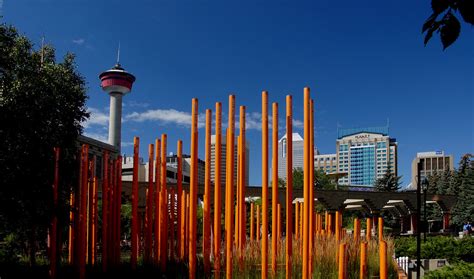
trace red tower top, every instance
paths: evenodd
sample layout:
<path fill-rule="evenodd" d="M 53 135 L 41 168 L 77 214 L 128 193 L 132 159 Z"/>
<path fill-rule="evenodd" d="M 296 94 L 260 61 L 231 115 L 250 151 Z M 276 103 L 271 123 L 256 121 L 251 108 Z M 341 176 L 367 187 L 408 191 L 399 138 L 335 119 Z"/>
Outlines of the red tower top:
<path fill-rule="evenodd" d="M 102 89 L 108 93 L 120 93 L 124 95 L 130 92 L 133 84 L 135 80 L 135 76 L 127 72 L 123 69 L 118 62 L 113 68 L 104 72 L 99 75 L 101 81 L 101 85 Z"/>

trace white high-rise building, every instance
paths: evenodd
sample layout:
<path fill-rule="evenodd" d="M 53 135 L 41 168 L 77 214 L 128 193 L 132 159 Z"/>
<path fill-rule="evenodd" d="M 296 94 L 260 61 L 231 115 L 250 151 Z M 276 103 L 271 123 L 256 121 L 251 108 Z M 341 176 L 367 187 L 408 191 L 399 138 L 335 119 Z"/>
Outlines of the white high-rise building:
<path fill-rule="evenodd" d="M 302 137 L 297 133 L 292 133 L 293 153 L 293 158 L 292 156 L 293 164 L 293 169 L 298 168 L 303 169 L 304 145 L 304 141 Z M 278 142 L 278 177 L 282 179 L 286 180 L 287 153 L 287 135 L 285 134 Z"/>
<path fill-rule="evenodd" d="M 226 136 L 222 134 L 221 139 L 221 172 L 220 176 L 222 185 L 225 185 L 226 181 Z M 211 180 L 214 184 L 215 178 L 215 161 L 216 137 L 215 135 L 211 135 Z M 249 143 L 246 139 L 246 148 L 245 155 L 246 159 L 245 166 L 245 171 L 246 175 L 245 180 L 246 185 L 249 185 Z M 237 181 L 237 166 L 238 158 L 237 154 L 238 144 L 237 137 L 235 137 L 234 144 L 235 142 L 234 149 L 234 183 L 238 182 Z"/>

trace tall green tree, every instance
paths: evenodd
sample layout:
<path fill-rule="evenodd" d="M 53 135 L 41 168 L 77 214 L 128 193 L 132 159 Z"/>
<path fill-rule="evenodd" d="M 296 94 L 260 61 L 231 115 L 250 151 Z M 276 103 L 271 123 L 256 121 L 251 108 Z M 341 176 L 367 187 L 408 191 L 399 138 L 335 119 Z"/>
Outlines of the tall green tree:
<path fill-rule="evenodd" d="M 458 191 L 454 193 L 458 198 L 458 200 L 452 212 L 453 222 L 455 225 L 460 226 L 467 221 L 473 221 L 474 217 L 474 160 L 471 159 L 474 157 L 472 154 L 465 154 L 462 158 L 457 171 L 456 176 L 456 183 L 458 186 Z"/>
<path fill-rule="evenodd" d="M 38 245 L 44 244 L 50 219 L 53 212 L 51 188 L 54 168 L 53 155 L 53 147 L 61 147 L 59 207 L 57 211 L 61 225 L 66 225 L 68 210 L 67 202 L 70 190 L 77 180 L 73 175 L 77 165 L 75 159 L 77 153 L 76 139 L 82 131 L 81 124 L 88 116 L 85 105 L 86 91 L 84 78 L 77 72 L 73 55 L 68 53 L 60 63 L 56 61 L 54 47 L 46 46 L 36 50 L 30 40 L 24 36 L 20 35 L 14 27 L 0 23 L 0 168 L 3 172 L 0 176 L 0 242 L 7 233 L 16 233 L 23 242 L 30 255 L 30 263 L 35 264 L 35 252 Z"/>
<path fill-rule="evenodd" d="M 375 187 L 376 191 L 393 192 L 398 191 L 400 188 L 401 183 L 400 181 L 401 177 L 399 176 L 394 175 L 391 171 L 387 170 L 383 177 L 380 178 L 376 180 L 374 184 L 374 189 Z"/>
<path fill-rule="evenodd" d="M 334 181 L 326 174 L 321 170 L 314 169 L 314 187 L 317 189 L 329 190 L 333 190 L 336 189 L 336 185 Z M 304 173 L 303 169 L 299 168 L 295 168 L 294 170 L 293 168 L 293 187 L 296 189 L 301 189 L 303 188 L 304 178 Z"/>

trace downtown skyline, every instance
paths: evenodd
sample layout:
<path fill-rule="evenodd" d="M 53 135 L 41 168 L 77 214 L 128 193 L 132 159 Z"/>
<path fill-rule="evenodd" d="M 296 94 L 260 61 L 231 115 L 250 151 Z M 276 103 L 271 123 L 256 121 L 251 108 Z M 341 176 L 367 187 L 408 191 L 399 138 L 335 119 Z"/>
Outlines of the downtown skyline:
<path fill-rule="evenodd" d="M 417 152 L 441 150 L 454 155 L 455 167 L 461 155 L 474 150 L 473 79 L 473 45 L 472 30 L 464 28 L 457 42 L 443 52 L 437 37 L 425 48 L 422 41 L 421 25 L 430 11 L 429 3 L 417 3 L 406 12 L 401 4 L 375 3 L 369 7 L 355 6 L 340 12 L 332 2 L 318 4 L 281 2 L 272 4 L 252 3 L 225 5 L 209 1 L 183 4 L 149 3 L 127 7 L 117 4 L 105 15 L 107 4 L 82 1 L 64 3 L 56 1 L 5 1 L 1 8 L 4 22 L 13 24 L 40 45 L 41 39 L 56 46 L 58 59 L 68 50 L 77 54 L 78 69 L 87 80 L 91 118 L 85 126 L 85 134 L 106 142 L 108 130 L 108 96 L 100 89 L 98 75 L 116 64 L 117 43 L 121 42 L 121 62 L 124 68 L 136 76 L 137 80 L 131 93 L 124 98 L 122 153 L 132 154 L 133 135 L 141 138 L 141 155 L 145 157 L 147 145 L 162 133 L 168 133 L 169 152 L 175 152 L 177 139 L 183 139 L 184 153 L 189 153 L 191 98 L 199 98 L 200 122 L 204 122 L 205 108 L 214 109 L 214 101 L 222 101 L 223 115 L 227 114 L 227 98 L 229 93 L 236 94 L 237 105 L 246 105 L 249 113 L 247 121 L 250 153 L 250 185 L 260 185 L 260 134 L 260 93 L 268 89 L 270 102 L 279 102 L 279 136 L 284 135 L 285 96 L 291 92 L 294 98 L 295 132 L 302 134 L 302 109 L 303 86 L 310 86 L 315 103 L 315 145 L 323 154 L 334 153 L 338 127 L 345 128 L 384 125 L 390 118 L 390 135 L 399 141 L 398 164 L 404 187 L 411 181 L 410 165 Z M 199 157 L 203 159 L 204 143 L 204 129 L 200 128 Z M 134 19 L 122 18 L 116 14 L 132 13 Z M 72 6 L 76 8 L 63 15 L 61 11 Z M 403 23 L 397 16 L 405 12 Z"/>

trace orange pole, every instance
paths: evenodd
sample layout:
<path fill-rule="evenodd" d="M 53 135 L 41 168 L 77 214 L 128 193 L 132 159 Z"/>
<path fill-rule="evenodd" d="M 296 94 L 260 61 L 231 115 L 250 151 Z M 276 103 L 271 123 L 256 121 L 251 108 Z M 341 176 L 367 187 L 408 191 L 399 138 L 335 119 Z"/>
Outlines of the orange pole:
<path fill-rule="evenodd" d="M 278 249 L 278 246 L 280 242 L 281 236 L 281 205 L 279 202 L 277 205 L 277 235 L 276 233 L 277 239 L 277 255 L 279 251 Z"/>
<path fill-rule="evenodd" d="M 166 181 L 166 175 L 167 171 L 166 167 L 167 141 L 167 135 L 162 133 L 161 138 L 161 185 L 161 202 L 160 217 L 161 229 L 160 266 L 161 272 L 166 272 L 166 265 L 168 254 L 167 248 L 168 244 L 168 224 L 167 220 L 169 216 L 168 211 L 168 202 L 167 204 L 168 197 Z"/>
<path fill-rule="evenodd" d="M 340 217 L 341 213 L 340 210 L 337 210 L 335 213 L 335 231 L 336 241 L 340 241 L 341 237 L 341 230 Z"/>
<path fill-rule="evenodd" d="M 250 241 L 253 242 L 254 240 L 254 203 L 251 203 L 250 206 L 250 224 L 249 222 L 250 230 Z"/>
<path fill-rule="evenodd" d="M 310 182 L 310 175 L 309 177 L 310 169 L 310 150 L 311 146 L 310 141 L 310 92 L 308 87 L 304 87 L 304 161 L 304 188 L 303 193 L 304 197 L 303 210 L 303 252 L 302 275 L 303 279 L 309 278 L 309 211 L 310 203 L 309 188 L 311 187 Z"/>
<path fill-rule="evenodd" d="M 220 259 L 221 255 L 220 251 L 221 241 L 221 180 L 221 117 L 221 103 L 217 102 L 215 106 L 216 110 L 215 135 L 215 155 L 214 188 L 214 260 L 215 266 L 213 267 L 217 270 L 220 270 Z"/>
<path fill-rule="evenodd" d="M 353 238 L 355 242 L 359 242 L 360 240 L 360 233 L 361 227 L 360 220 L 357 218 L 355 218 L 354 221 L 354 234 Z"/>
<path fill-rule="evenodd" d="M 242 256 L 242 252 L 245 246 L 246 238 L 246 223 L 245 219 L 246 215 L 245 204 L 245 192 L 246 174 L 245 169 L 246 161 L 245 157 L 246 147 L 246 137 L 245 133 L 246 127 L 245 123 L 246 121 L 246 106 L 240 106 L 240 117 L 239 121 L 240 135 L 240 159 L 239 163 L 240 167 L 239 191 L 240 189 L 239 198 L 239 213 L 240 227 L 239 229 L 240 233 L 239 237 L 240 243 L 241 256 Z"/>
<path fill-rule="evenodd" d="M 278 192 L 278 104 L 273 102 L 272 107 L 272 117 L 273 115 L 272 124 L 272 270 L 273 274 L 276 274 L 277 252 L 277 214 Z"/>
<path fill-rule="evenodd" d="M 265 279 L 267 278 L 268 268 L 268 262 L 267 258 L 268 250 L 268 222 L 267 218 L 268 212 L 268 150 L 268 95 L 267 91 L 263 91 L 262 94 L 262 245 L 261 254 L 262 258 L 261 267 L 261 277 Z"/>
<path fill-rule="evenodd" d="M 260 239 L 260 228 L 261 230 L 260 223 L 260 206 L 258 203 L 256 206 L 256 230 L 255 234 L 256 238 L 256 241 L 259 241 Z"/>
<path fill-rule="evenodd" d="M 372 220 L 370 217 L 365 220 L 367 220 L 366 227 L 366 240 L 369 241 L 370 241 L 371 237 L 372 225 Z"/>
<path fill-rule="evenodd" d="M 380 279 L 387 279 L 388 275 L 387 268 L 387 242 L 383 240 L 379 241 L 379 246 L 380 268 Z"/>
<path fill-rule="evenodd" d="M 210 275 L 210 253 L 211 249 L 210 244 L 211 227 L 210 202 L 211 195 L 210 191 L 211 183 L 210 169 L 211 155 L 211 129 L 212 113 L 210 109 L 206 109 L 205 130 L 205 174 L 204 197 L 203 220 L 203 249 L 204 271 L 206 275 Z"/>
<path fill-rule="evenodd" d="M 309 264 L 308 268 L 309 278 L 313 272 L 312 264 L 313 260 L 313 253 L 314 231 L 314 212 L 313 214 L 314 208 L 314 116 L 314 103 L 313 99 L 310 99 L 309 108 L 309 148 L 310 146 L 308 162 L 309 166 L 309 195 L 308 214 L 309 222 L 308 227 L 309 243 L 308 258 Z"/>
<path fill-rule="evenodd" d="M 237 146 L 238 144 L 237 153 L 237 183 L 236 187 L 237 189 L 236 193 L 235 218 L 235 224 L 234 222 L 235 228 L 234 236 L 235 238 L 235 244 L 239 252 L 239 260 L 241 260 L 241 250 L 240 231 L 241 227 L 240 225 L 241 221 L 240 220 L 241 216 L 239 208 L 240 208 L 240 196 L 241 190 L 240 192 L 241 180 L 241 163 L 240 165 L 241 159 L 241 145 L 240 136 L 241 135 L 237 136 Z"/>
<path fill-rule="evenodd" d="M 288 279 L 292 277 L 292 235 L 293 237 L 292 228 L 293 224 L 292 223 L 293 215 L 292 204 L 293 196 L 292 198 L 293 188 L 293 178 L 292 174 L 293 170 L 293 157 L 292 159 L 293 151 L 292 122 L 293 117 L 292 108 L 292 96 L 287 94 L 286 99 L 286 134 L 287 138 L 286 151 L 287 158 L 286 167 L 286 230 L 286 260 L 285 264 L 286 278 Z"/>
<path fill-rule="evenodd" d="M 178 195 L 177 193 L 178 198 L 177 211 L 178 209 L 177 216 L 178 228 L 180 233 L 178 239 L 179 239 L 178 246 L 180 258 L 181 262 L 184 258 L 185 225 L 185 220 L 184 216 L 186 207 L 185 204 L 185 195 L 183 194 L 182 183 L 182 141 L 178 139 L 177 146 L 177 181 Z"/>
<path fill-rule="evenodd" d="M 362 242 L 360 246 L 360 279 L 365 279 L 367 274 L 367 254 L 368 242 Z"/>
<path fill-rule="evenodd" d="M 56 278 L 57 270 L 57 232 L 58 234 L 57 225 L 58 220 L 57 215 L 58 196 L 59 176 L 59 161 L 60 151 L 59 147 L 54 147 L 54 179 L 52 187 L 53 197 L 53 214 L 51 222 L 50 241 L 50 268 L 49 272 L 50 278 Z"/>
<path fill-rule="evenodd" d="M 239 239 L 238 230 L 239 227 L 238 222 L 238 214 L 237 213 L 235 217 L 234 220 L 234 229 L 235 227 L 234 236 L 234 244 L 237 248 L 238 247 L 238 243 Z M 236 213 L 238 212 L 238 205 L 236 204 L 234 209 Z"/>
<path fill-rule="evenodd" d="M 329 230 L 329 214 L 327 210 L 325 212 L 325 219 L 324 228 L 327 233 Z"/>
<path fill-rule="evenodd" d="M 180 232 L 180 245 L 179 249 L 180 253 L 180 260 L 183 261 L 185 256 L 185 251 L 186 231 L 186 193 L 183 191 L 181 191 L 181 197 L 180 195 L 181 203 L 180 202 L 181 209 L 181 213 L 178 218 L 180 219 L 180 228 L 179 226 Z"/>
<path fill-rule="evenodd" d="M 136 269 L 137 264 L 138 248 L 138 176 L 139 154 L 139 138 L 134 136 L 134 146 L 133 169 L 132 192 L 132 217 L 131 240 L 131 265 L 132 269 Z"/>
<path fill-rule="evenodd" d="M 146 194 L 146 198 L 145 225 L 145 240 L 146 238 L 144 253 L 145 251 L 145 262 L 148 263 L 150 262 L 151 253 L 152 249 L 152 231 L 153 209 L 154 187 L 153 183 L 154 175 L 154 145 L 149 143 L 149 148 L 148 153 L 149 157 L 148 174 L 148 186 Z"/>
<path fill-rule="evenodd" d="M 234 181 L 234 132 L 235 126 L 234 122 L 235 118 L 235 96 L 230 94 L 229 99 L 228 124 L 227 142 L 226 169 L 227 184 L 226 187 L 226 232 L 226 278 L 232 278 L 232 257 L 233 243 L 232 238 L 233 226 L 232 221 L 233 215 L 234 199 L 233 195 Z"/>
<path fill-rule="evenodd" d="M 160 209 L 161 205 L 160 201 L 161 185 L 161 170 L 160 166 L 161 158 L 161 139 L 155 139 L 155 193 L 154 197 L 155 201 L 154 214 L 154 262 L 155 266 L 157 266 L 159 262 L 160 256 L 160 228 L 161 230 L 160 223 Z"/>
<path fill-rule="evenodd" d="M 196 249 L 197 233 L 197 205 L 198 175 L 197 171 L 198 153 L 198 128 L 197 130 L 198 122 L 198 101 L 195 97 L 192 100 L 192 116 L 191 139 L 191 164 L 190 187 L 190 223 L 189 246 L 189 278 L 194 279 L 196 276 L 196 257 L 197 253 Z"/>
<path fill-rule="evenodd" d="M 338 263 L 338 279 L 345 279 L 347 278 L 346 265 L 346 244 L 344 243 L 340 243 L 342 244 L 339 244 Z"/>
<path fill-rule="evenodd" d="M 383 240 L 383 230 L 384 224 L 383 217 L 378 217 L 378 234 L 379 240 Z"/>
<path fill-rule="evenodd" d="M 312 271 L 312 258 L 313 260 L 312 252 L 314 245 L 313 246 L 314 238 L 314 221 L 313 217 L 314 217 L 313 211 L 314 207 L 314 103 L 313 99 L 310 99 L 310 103 L 309 112 L 310 113 L 309 120 L 309 131 L 310 141 L 309 146 L 310 144 L 309 157 L 309 170 L 310 168 L 309 177 L 309 199 L 308 210 L 309 226 L 308 230 L 309 238 L 308 258 L 309 264 L 308 271 L 309 277 L 311 277 Z"/>
<path fill-rule="evenodd" d="M 189 245 L 190 227 L 190 200 L 189 193 L 185 193 L 186 197 L 185 199 L 186 201 L 186 205 L 185 224 L 185 239 L 186 237 L 185 244 L 185 255 L 186 257 L 187 255 L 189 260 Z"/>
<path fill-rule="evenodd" d="M 300 216 L 299 211 L 299 202 L 296 202 L 295 205 L 295 237 L 298 241 L 299 237 L 299 220 Z"/>

